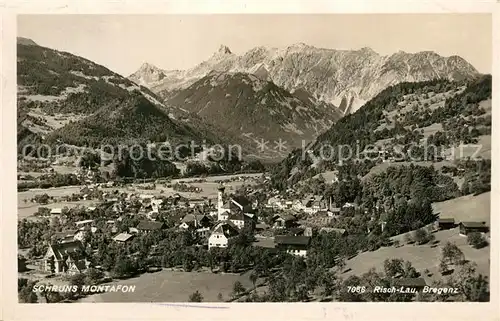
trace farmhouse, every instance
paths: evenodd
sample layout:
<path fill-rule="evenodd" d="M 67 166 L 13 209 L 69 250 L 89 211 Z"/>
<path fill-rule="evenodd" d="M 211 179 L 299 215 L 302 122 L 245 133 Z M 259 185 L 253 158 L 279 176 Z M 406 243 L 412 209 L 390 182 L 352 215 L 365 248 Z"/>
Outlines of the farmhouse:
<path fill-rule="evenodd" d="M 297 220 L 295 216 L 288 214 L 276 214 L 273 218 L 273 228 L 290 228 L 294 226 Z"/>
<path fill-rule="evenodd" d="M 276 236 L 274 240 L 276 248 L 282 250 L 286 250 L 286 252 L 293 255 L 305 257 L 307 254 L 307 250 L 311 241 L 311 237 L 305 236 L 288 236 L 282 235 L 280 236 Z"/>
<path fill-rule="evenodd" d="M 73 242 L 58 243 L 50 244 L 44 258 L 44 270 L 48 272 L 73 274 L 80 273 L 87 269 L 90 265 L 90 263 L 86 258 L 84 248 L 81 242 L 77 241 L 71 241 Z"/>
<path fill-rule="evenodd" d="M 456 224 L 455 223 L 455 219 L 453 218 L 440 218 L 437 222 L 437 228 L 441 230 L 450 229 L 455 228 Z"/>
<path fill-rule="evenodd" d="M 462 222 L 459 224 L 460 234 L 463 235 L 467 235 L 472 232 L 479 232 L 486 233 L 489 231 L 489 227 L 486 224 L 486 222 L 478 222 L 473 221 L 469 222 Z"/>
<path fill-rule="evenodd" d="M 238 229 L 230 223 L 226 222 L 222 222 L 216 225 L 209 238 L 208 245 L 210 249 L 214 247 L 227 247 L 230 240 L 235 237 L 239 234 Z"/>

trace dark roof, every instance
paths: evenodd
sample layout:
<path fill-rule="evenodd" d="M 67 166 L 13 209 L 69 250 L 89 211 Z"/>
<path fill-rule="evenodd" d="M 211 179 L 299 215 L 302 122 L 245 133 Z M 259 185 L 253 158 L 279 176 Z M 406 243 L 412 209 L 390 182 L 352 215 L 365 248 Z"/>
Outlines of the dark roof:
<path fill-rule="evenodd" d="M 244 196 L 239 195 L 235 195 L 231 197 L 231 198 L 239 204 L 244 207 L 251 206 L 251 202 Z"/>
<path fill-rule="evenodd" d="M 455 223 L 455 219 L 453 218 L 441 218 L 437 221 L 440 223 Z"/>
<path fill-rule="evenodd" d="M 427 285 L 425 279 L 421 278 L 404 278 L 400 279 L 396 279 L 395 281 L 395 285 L 397 286 L 414 287 L 423 287 Z"/>
<path fill-rule="evenodd" d="M 244 216 L 243 212 L 239 211 L 230 211 L 230 214 L 228 216 L 228 220 L 241 220 L 241 221 L 245 220 L 245 216 Z"/>
<path fill-rule="evenodd" d="M 295 235 L 298 234 L 304 233 L 305 229 L 303 228 L 297 227 L 293 227 L 295 228 L 290 228 L 289 231 L 290 233 Z"/>
<path fill-rule="evenodd" d="M 292 221 L 296 220 L 296 217 L 292 215 L 286 214 L 277 214 L 278 218 L 277 216 L 276 221 L 277 219 L 281 219 L 285 221 Z"/>
<path fill-rule="evenodd" d="M 79 241 L 70 241 L 72 242 L 57 243 L 51 244 L 51 247 L 53 251 L 55 256 L 58 260 L 62 259 L 64 255 L 66 255 L 70 256 L 71 254 L 75 254 L 79 252 L 84 255 L 84 249 L 83 244 Z"/>
<path fill-rule="evenodd" d="M 137 227 L 137 229 L 142 230 L 159 230 L 163 228 L 164 224 L 163 222 L 149 221 L 141 221 Z"/>
<path fill-rule="evenodd" d="M 275 237 L 274 241 L 276 244 L 285 245 L 308 245 L 310 242 L 311 238 L 307 236 L 290 236 L 280 235 Z"/>
<path fill-rule="evenodd" d="M 486 222 L 479 222 L 474 221 L 470 222 L 461 222 L 460 224 L 467 228 L 473 228 L 486 227 Z"/>
<path fill-rule="evenodd" d="M 224 235 L 229 238 L 235 236 L 239 234 L 237 227 L 236 227 L 232 224 L 228 222 L 222 222 L 215 227 L 212 233 L 220 233 Z"/>

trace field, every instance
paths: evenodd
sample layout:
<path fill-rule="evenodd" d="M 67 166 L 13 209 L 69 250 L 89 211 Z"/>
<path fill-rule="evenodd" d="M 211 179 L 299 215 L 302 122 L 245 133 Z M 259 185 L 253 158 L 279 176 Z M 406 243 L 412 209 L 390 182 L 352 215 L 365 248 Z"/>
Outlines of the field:
<path fill-rule="evenodd" d="M 206 197 L 210 199 L 217 197 L 217 188 L 221 185 L 216 181 L 230 179 L 233 177 L 258 177 L 262 174 L 244 174 L 240 175 L 231 175 L 208 177 L 205 182 L 199 183 L 188 183 L 197 179 L 196 178 L 180 179 L 173 180 L 172 183 L 181 181 L 202 189 L 201 193 L 181 192 L 174 191 L 172 188 L 168 188 L 158 183 L 155 190 L 148 190 L 144 188 L 146 184 L 132 184 L 125 187 L 102 188 L 104 192 L 109 192 L 117 190 L 142 194 L 162 195 L 167 197 L 176 193 L 188 198 L 199 198 Z M 29 200 L 38 194 L 42 194 L 46 193 L 50 196 L 59 197 L 79 192 L 83 186 L 67 186 L 65 187 L 43 189 L 31 189 L 27 191 L 18 192 L 18 219 L 22 219 L 30 216 L 34 214 L 40 206 L 51 208 L 62 208 L 66 206 L 69 208 L 80 205 L 87 206 L 93 206 L 97 202 L 94 200 L 86 201 L 50 203 L 46 205 L 42 205 L 23 201 Z M 233 181 L 224 183 L 228 193 L 242 185 L 252 183 L 249 181 Z"/>
<path fill-rule="evenodd" d="M 39 207 L 56 208 L 62 208 L 66 206 L 67 208 L 75 207 L 79 205 L 87 206 L 91 206 L 96 203 L 93 201 L 62 202 L 51 203 L 44 205 L 29 202 L 30 199 L 39 194 L 46 194 L 50 196 L 56 197 L 60 197 L 64 195 L 70 195 L 74 193 L 78 193 L 82 187 L 80 186 L 68 186 L 64 187 L 53 188 L 43 189 L 33 189 L 17 193 L 18 197 L 18 220 L 31 216 L 37 211 Z"/>
<path fill-rule="evenodd" d="M 373 267 L 380 271 L 383 269 L 383 263 L 386 258 L 399 258 L 410 261 L 416 269 L 420 272 L 427 268 L 433 273 L 433 278 L 439 278 L 438 267 L 441 255 L 441 247 L 447 242 L 454 242 L 463 252 L 467 260 L 473 261 L 478 264 L 478 271 L 485 275 L 489 275 L 490 246 L 480 249 L 473 249 L 467 242 L 466 237 L 460 236 L 457 228 L 450 230 L 439 231 L 435 233 L 436 240 L 440 241 L 437 247 L 432 248 L 430 245 L 406 245 L 399 247 L 384 247 L 372 252 L 365 252 L 360 254 L 347 262 L 346 268 L 352 269 L 343 275 L 359 275 L 367 271 Z M 455 222 L 466 221 L 486 221 L 489 226 L 490 222 L 490 201 L 491 193 L 489 192 L 477 196 L 469 195 L 446 201 L 433 204 L 434 212 L 439 213 L 441 218 L 455 218 Z M 401 242 L 403 245 L 403 237 L 396 236 Z M 428 281 L 431 279 L 427 277 Z"/>
<path fill-rule="evenodd" d="M 478 136 L 478 140 L 477 144 L 466 144 L 461 146 L 457 146 L 453 148 L 450 148 L 445 151 L 445 155 L 452 155 L 455 159 L 471 157 L 472 159 L 479 157 L 486 159 L 491 159 L 491 135 Z"/>
<path fill-rule="evenodd" d="M 491 192 L 487 192 L 476 196 L 470 195 L 457 198 L 442 202 L 434 203 L 433 206 L 435 212 L 440 214 L 440 218 L 454 218 L 456 222 L 465 221 L 485 221 L 490 226 L 490 206 Z"/>
<path fill-rule="evenodd" d="M 172 188 L 165 187 L 163 184 L 156 184 L 156 188 L 154 190 L 150 189 L 145 189 L 144 186 L 152 184 L 131 184 L 124 188 L 104 188 L 105 191 L 122 190 L 128 192 L 135 192 L 143 194 L 160 195 L 167 197 L 177 193 L 183 197 L 192 198 L 200 198 L 204 197 L 209 198 L 217 198 L 217 189 L 221 184 L 216 181 L 229 179 L 240 176 L 241 177 L 259 177 L 263 174 L 242 174 L 240 175 L 231 175 L 207 177 L 206 182 L 196 183 L 192 183 L 198 179 L 196 178 L 189 178 L 172 180 L 171 184 L 179 183 L 183 182 L 191 186 L 198 187 L 202 189 L 201 193 L 187 192 L 180 192 L 176 191 Z M 227 188 L 226 189 L 229 194 L 233 190 L 238 188 L 244 184 L 250 185 L 251 181 L 233 181 L 222 184 Z"/>
<path fill-rule="evenodd" d="M 478 266 L 478 272 L 484 275 L 489 275 L 490 265 L 490 246 L 480 249 L 475 249 L 468 245 L 466 237 L 460 236 L 457 228 L 451 230 L 439 231 L 435 233 L 436 239 L 440 241 L 439 245 L 433 248 L 429 245 L 406 245 L 399 247 L 384 247 L 372 252 L 364 252 L 351 259 L 346 262 L 346 268 L 352 269 L 342 275 L 345 277 L 352 275 L 360 275 L 366 272 L 373 267 L 379 272 L 383 271 L 383 263 L 385 259 L 398 258 L 410 261 L 415 268 L 421 273 L 428 283 L 433 279 L 438 279 L 442 278 L 438 270 L 441 256 L 441 248 L 447 241 L 455 243 L 463 252 L 466 259 L 475 262 Z M 422 273 L 426 268 L 432 273 L 432 277 L 428 277 Z"/>
<path fill-rule="evenodd" d="M 245 288 L 251 288 L 252 284 L 247 275 L 223 274 L 216 274 L 208 272 L 182 272 L 176 271 L 165 270 L 155 273 L 146 273 L 136 278 L 125 280 L 115 281 L 111 284 L 136 285 L 135 293 L 125 293 L 117 292 L 92 295 L 81 300 L 81 302 L 187 302 L 190 294 L 198 291 L 202 294 L 204 302 L 219 302 L 218 297 L 219 292 L 223 295 L 223 300 L 229 299 L 235 281 L 240 281 Z"/>

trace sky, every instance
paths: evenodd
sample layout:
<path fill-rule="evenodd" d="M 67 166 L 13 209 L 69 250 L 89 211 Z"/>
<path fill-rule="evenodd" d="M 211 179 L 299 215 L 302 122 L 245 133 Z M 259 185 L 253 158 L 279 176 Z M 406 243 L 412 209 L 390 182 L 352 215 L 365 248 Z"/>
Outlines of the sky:
<path fill-rule="evenodd" d="M 383 55 L 389 55 L 398 51 L 414 52 L 430 50 L 444 56 L 459 55 L 473 65 L 481 73 L 491 73 L 492 55 L 492 20 L 489 14 L 326 14 L 279 15 L 275 14 L 243 15 L 226 15 L 18 15 L 18 36 L 30 38 L 42 46 L 69 52 L 84 57 L 104 66 L 124 76 L 132 75 L 145 61 L 166 70 L 191 68 L 210 57 L 222 45 L 226 45 L 234 54 L 241 54 L 257 46 L 283 47 L 302 42 L 316 47 L 336 49 L 357 49 L 368 47 Z"/>

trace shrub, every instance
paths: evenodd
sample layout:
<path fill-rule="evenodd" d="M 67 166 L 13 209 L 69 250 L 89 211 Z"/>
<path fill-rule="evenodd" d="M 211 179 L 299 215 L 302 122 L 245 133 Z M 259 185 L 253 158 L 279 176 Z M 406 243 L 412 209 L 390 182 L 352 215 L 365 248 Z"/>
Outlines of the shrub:
<path fill-rule="evenodd" d="M 485 246 L 487 242 L 486 241 L 482 235 L 482 234 L 478 232 L 468 233 L 467 238 L 468 244 L 477 249 L 481 248 Z"/>

